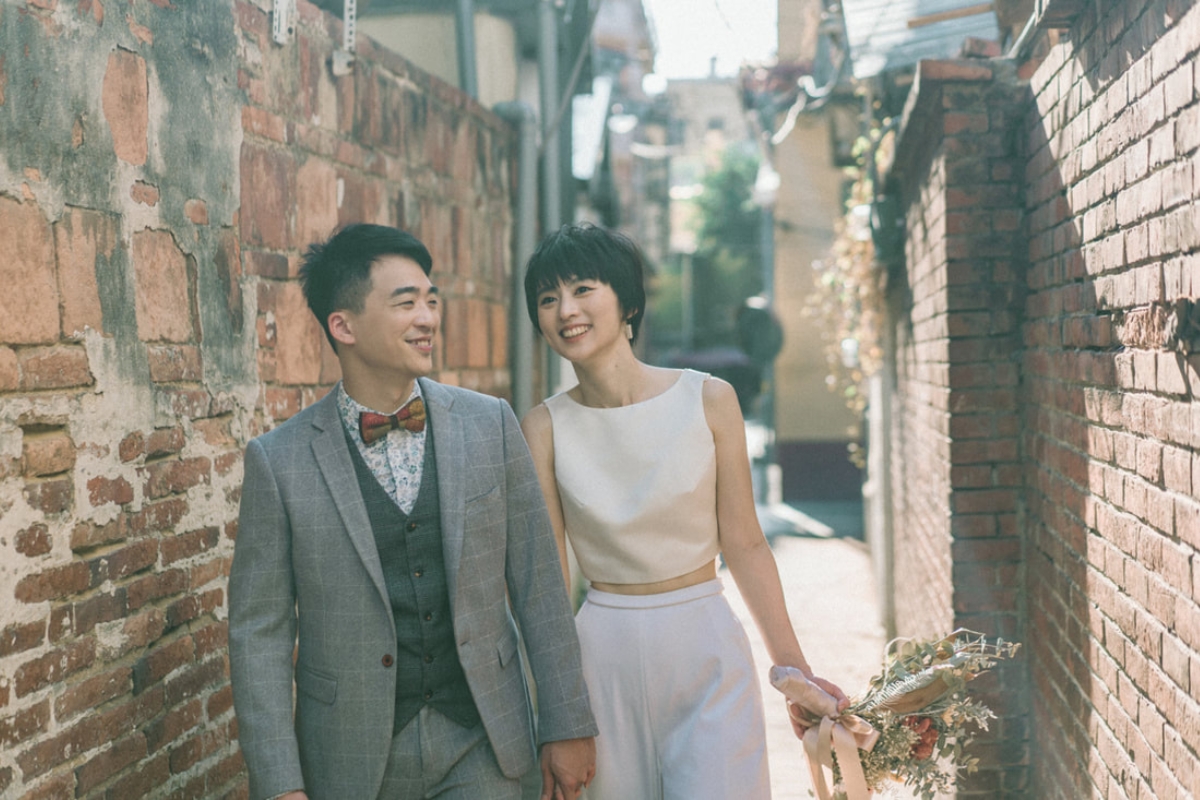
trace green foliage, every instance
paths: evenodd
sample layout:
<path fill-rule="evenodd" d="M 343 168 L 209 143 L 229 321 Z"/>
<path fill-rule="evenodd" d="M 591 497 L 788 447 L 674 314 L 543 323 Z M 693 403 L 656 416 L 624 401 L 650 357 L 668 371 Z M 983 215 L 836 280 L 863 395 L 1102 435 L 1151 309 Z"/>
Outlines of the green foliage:
<path fill-rule="evenodd" d="M 746 299 L 762 292 L 761 209 L 752 202 L 752 191 L 760 162 L 757 155 L 740 148 L 730 148 L 725 152 L 720 168 L 705 176 L 703 193 L 697 199 L 700 216 L 693 280 L 697 348 L 734 344 L 734 320 L 736 312 Z"/>

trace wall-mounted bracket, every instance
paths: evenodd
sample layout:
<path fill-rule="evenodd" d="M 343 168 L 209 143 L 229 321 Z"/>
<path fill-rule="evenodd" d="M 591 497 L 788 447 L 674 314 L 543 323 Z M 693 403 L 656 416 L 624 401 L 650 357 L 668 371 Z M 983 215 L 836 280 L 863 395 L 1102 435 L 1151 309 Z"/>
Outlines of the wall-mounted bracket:
<path fill-rule="evenodd" d="M 290 42 L 295 30 L 295 0 L 273 0 L 272 18 L 272 37 L 275 44 L 284 45 Z"/>
<path fill-rule="evenodd" d="M 356 46 L 356 32 L 357 0 L 344 0 L 342 20 L 343 24 L 343 47 L 332 54 L 331 68 L 334 75 L 340 77 L 349 74 L 352 70 L 354 62 L 354 53 Z"/>

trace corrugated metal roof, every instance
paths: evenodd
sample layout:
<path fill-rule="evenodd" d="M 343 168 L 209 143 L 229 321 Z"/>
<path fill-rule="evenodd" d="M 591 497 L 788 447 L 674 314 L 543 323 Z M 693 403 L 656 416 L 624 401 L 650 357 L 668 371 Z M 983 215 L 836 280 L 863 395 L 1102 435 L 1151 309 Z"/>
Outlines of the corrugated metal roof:
<path fill-rule="evenodd" d="M 1000 32 L 992 4 L 976 0 L 842 0 L 854 76 L 860 79 L 872 77 L 880 73 L 913 65 L 921 59 L 950 58 L 958 54 L 964 40 L 969 37 L 998 41 Z"/>

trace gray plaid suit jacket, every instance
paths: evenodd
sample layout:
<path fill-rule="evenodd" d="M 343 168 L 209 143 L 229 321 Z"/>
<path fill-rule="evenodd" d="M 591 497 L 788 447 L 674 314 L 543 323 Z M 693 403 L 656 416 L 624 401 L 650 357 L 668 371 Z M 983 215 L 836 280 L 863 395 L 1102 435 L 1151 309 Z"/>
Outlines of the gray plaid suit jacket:
<path fill-rule="evenodd" d="M 395 629 L 378 553 L 332 393 L 247 446 L 238 533 L 229 584 L 229 653 L 240 744 L 249 771 L 251 800 L 303 787 L 312 800 L 376 800 L 391 742 L 396 674 L 383 657 L 396 652 Z M 537 740 L 545 742 L 597 734 L 580 666 L 579 647 L 553 536 L 532 461 L 513 412 L 503 400 L 421 379 L 421 387 L 437 440 L 436 451 L 444 551 L 458 653 L 490 742 L 503 773 L 516 778 L 535 764 L 534 717 L 518 651 L 519 625 L 537 690 Z"/>

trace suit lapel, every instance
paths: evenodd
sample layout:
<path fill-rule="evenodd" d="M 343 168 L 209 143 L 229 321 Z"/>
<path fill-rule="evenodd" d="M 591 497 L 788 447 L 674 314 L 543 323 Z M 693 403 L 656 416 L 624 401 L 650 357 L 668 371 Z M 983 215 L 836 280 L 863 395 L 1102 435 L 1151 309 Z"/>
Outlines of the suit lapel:
<path fill-rule="evenodd" d="M 464 536 L 465 487 L 464 482 L 466 456 L 461 422 L 452 418 L 451 408 L 454 402 L 453 394 L 437 383 L 427 379 L 420 379 L 421 390 L 426 403 L 428 417 L 436 438 L 435 457 L 438 475 L 439 503 L 445 567 L 452 614 L 455 610 L 456 591 Z"/>
<path fill-rule="evenodd" d="M 361 492 L 338 411 L 335 389 L 319 402 L 313 420 L 313 426 L 317 431 L 312 442 L 313 456 L 328 486 L 347 533 L 390 612 L 391 607 L 371 524 Z"/>

